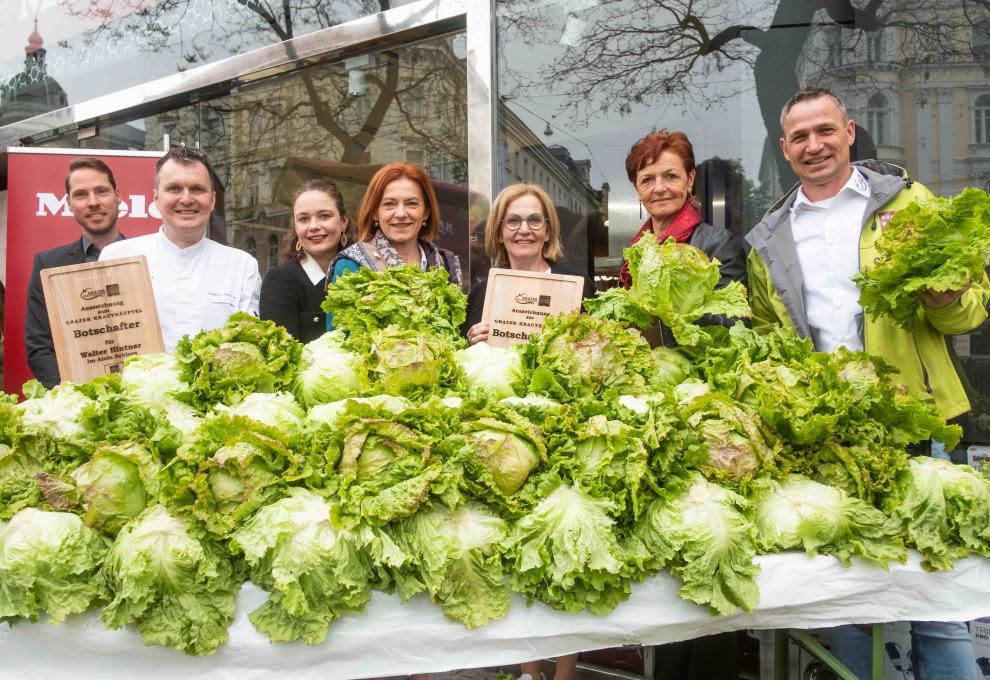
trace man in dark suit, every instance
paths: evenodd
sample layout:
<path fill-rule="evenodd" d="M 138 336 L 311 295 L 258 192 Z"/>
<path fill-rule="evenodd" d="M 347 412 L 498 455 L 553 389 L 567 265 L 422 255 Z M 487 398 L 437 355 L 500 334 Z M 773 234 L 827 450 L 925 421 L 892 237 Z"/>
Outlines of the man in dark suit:
<path fill-rule="evenodd" d="M 35 378 L 49 389 L 58 384 L 60 379 L 40 274 L 42 269 L 97 261 L 104 246 L 122 238 L 116 225 L 119 210 L 120 198 L 112 171 L 103 161 L 95 158 L 78 158 L 71 162 L 65 179 L 68 207 L 82 230 L 81 238 L 67 244 L 36 254 L 28 287 L 25 323 L 25 344 L 28 363 Z"/>

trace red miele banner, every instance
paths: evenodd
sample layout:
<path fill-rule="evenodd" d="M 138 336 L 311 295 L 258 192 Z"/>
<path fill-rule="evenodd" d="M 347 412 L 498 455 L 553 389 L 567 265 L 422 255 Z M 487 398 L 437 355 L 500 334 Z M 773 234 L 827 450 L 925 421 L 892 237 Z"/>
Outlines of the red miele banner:
<path fill-rule="evenodd" d="M 23 382 L 33 377 L 27 365 L 24 341 L 24 326 L 27 290 L 35 253 L 81 239 L 81 230 L 68 208 L 64 181 L 69 163 L 76 157 L 95 156 L 107 163 L 113 172 L 121 199 L 118 226 L 124 236 L 131 237 L 155 232 L 161 224 L 159 212 L 153 202 L 154 165 L 161 152 L 114 151 L 71 149 L 16 148 L 8 148 L 8 193 L 6 282 L 3 361 L 4 370 L 3 390 L 10 393 L 19 393 Z"/>

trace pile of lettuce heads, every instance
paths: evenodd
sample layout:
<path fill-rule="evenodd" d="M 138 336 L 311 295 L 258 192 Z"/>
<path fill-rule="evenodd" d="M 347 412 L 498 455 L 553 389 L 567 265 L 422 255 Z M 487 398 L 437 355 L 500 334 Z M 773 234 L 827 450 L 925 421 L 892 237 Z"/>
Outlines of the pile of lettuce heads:
<path fill-rule="evenodd" d="M 716 294 L 711 274 L 698 277 L 705 290 L 633 288 L 638 298 L 613 299 L 619 306 L 644 305 L 653 314 L 678 309 L 677 326 L 692 345 L 651 349 L 638 332 L 617 320 L 575 313 L 549 318 L 542 333 L 513 348 L 467 347 L 456 331 L 464 319 L 465 299 L 442 272 L 403 267 L 380 274 L 359 272 L 331 285 L 325 305 L 341 328 L 303 346 L 275 324 L 237 313 L 225 327 L 184 339 L 174 354 L 129 359 L 122 373 L 46 391 L 29 383 L 27 400 L 0 399 L 0 621 L 59 621 L 95 608 L 108 628 L 134 625 L 147 643 L 208 655 L 225 642 L 238 590 L 248 578 L 270 594 L 249 620 L 273 641 L 322 642 L 336 618 L 361 612 L 374 590 L 429 597 L 450 618 L 474 629 L 508 614 L 511 592 L 565 611 L 607 614 L 629 597 L 631 584 L 664 570 L 682 581 L 680 595 L 719 616 L 754 609 L 759 599 L 756 556 L 791 549 L 889 565 L 916 548 L 928 569 L 951 569 L 954 561 L 971 554 L 990 555 L 990 480 L 970 468 L 908 455 L 908 446 L 934 437 L 952 446 L 959 436 L 926 396 L 905 392 L 887 364 L 860 351 L 820 354 L 784 328 L 761 336 L 739 323 L 730 328 L 691 325 L 704 314 L 746 315 L 733 293 Z M 661 282 L 670 280 L 659 268 L 696 263 L 697 257 L 656 259 L 652 250 L 636 266 Z"/>

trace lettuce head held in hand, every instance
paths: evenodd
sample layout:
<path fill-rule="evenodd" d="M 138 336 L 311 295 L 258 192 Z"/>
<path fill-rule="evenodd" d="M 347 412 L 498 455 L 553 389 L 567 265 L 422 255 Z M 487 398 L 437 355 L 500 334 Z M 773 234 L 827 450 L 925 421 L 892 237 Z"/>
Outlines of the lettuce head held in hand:
<path fill-rule="evenodd" d="M 696 322 L 707 314 L 735 317 L 747 317 L 751 315 L 744 286 L 735 280 L 722 288 L 718 287 L 720 278 L 719 261 L 711 259 L 702 251 L 688 244 L 678 243 L 671 238 L 661 245 L 652 232 L 648 232 L 634 245 L 624 250 L 632 278 L 631 289 L 613 288 L 585 302 L 585 307 L 593 316 L 611 319 L 645 328 L 654 316 L 672 330 L 679 345 L 695 345 L 703 340 L 704 335 Z"/>
<path fill-rule="evenodd" d="M 860 291 L 860 303 L 869 317 L 885 316 L 903 328 L 911 329 L 924 322 L 924 309 L 920 293 L 926 291 L 946 292 L 963 290 L 971 284 L 985 285 L 985 270 L 990 261 L 990 197 L 983 190 L 969 187 L 953 198 L 934 197 L 915 201 L 897 212 L 885 227 L 876 245 L 878 257 L 870 268 L 855 275 L 853 279 Z"/>

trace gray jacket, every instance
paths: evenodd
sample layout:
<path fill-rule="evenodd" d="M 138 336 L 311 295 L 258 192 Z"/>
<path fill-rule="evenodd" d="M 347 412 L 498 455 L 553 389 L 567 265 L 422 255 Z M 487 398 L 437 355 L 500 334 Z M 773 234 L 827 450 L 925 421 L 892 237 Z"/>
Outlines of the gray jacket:
<path fill-rule="evenodd" d="M 777 202 L 758 224 L 746 236 L 746 240 L 764 262 L 775 287 L 799 335 L 803 338 L 812 337 L 812 330 L 808 321 L 804 300 L 804 279 L 797 253 L 790 218 L 790 211 L 797 194 L 795 189 Z M 870 187 L 870 195 L 864 215 L 861 229 L 867 227 L 867 223 L 876 210 L 888 202 L 902 190 L 910 186 L 912 182 L 901 169 L 894 166 L 884 166 L 894 171 L 901 171 L 900 175 L 879 173 L 856 162 L 855 167 L 865 176 Z M 874 222 L 869 228 L 878 228 Z"/>

